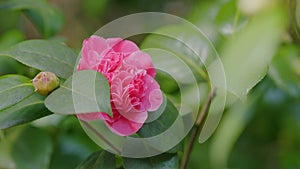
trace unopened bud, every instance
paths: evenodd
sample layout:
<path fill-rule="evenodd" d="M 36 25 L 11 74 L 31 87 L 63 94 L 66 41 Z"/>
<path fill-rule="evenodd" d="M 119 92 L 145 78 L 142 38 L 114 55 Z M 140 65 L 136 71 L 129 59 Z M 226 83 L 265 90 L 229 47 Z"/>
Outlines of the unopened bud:
<path fill-rule="evenodd" d="M 39 72 L 32 81 L 36 92 L 37 92 L 41 95 L 46 96 L 50 93 L 57 88 L 58 88 L 59 84 L 59 80 L 55 74 L 51 72 Z"/>

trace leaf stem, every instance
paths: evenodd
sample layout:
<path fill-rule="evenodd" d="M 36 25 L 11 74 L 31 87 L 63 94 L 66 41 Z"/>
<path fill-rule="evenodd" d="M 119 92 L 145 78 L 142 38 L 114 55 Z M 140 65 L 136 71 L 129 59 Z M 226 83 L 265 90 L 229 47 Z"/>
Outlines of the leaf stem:
<path fill-rule="evenodd" d="M 210 107 L 212 101 L 214 97 L 214 91 L 211 86 L 211 90 L 208 97 L 201 110 L 198 114 L 196 121 L 193 128 L 192 129 L 190 138 L 188 144 L 187 148 L 184 153 L 181 164 L 180 169 L 186 169 L 189 159 L 194 143 L 196 140 L 197 136 L 201 130 L 203 121 L 206 117 Z"/>

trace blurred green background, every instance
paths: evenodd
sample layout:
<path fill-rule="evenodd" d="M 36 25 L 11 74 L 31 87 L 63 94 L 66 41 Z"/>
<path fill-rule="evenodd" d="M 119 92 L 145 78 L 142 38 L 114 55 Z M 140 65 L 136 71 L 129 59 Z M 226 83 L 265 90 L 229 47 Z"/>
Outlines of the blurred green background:
<path fill-rule="evenodd" d="M 201 144 L 196 142 L 188 165 L 188 169 L 229 168 L 252 169 L 300 169 L 300 36 L 299 32 L 300 14 L 300 1 L 294 0 L 282 1 L 287 14 L 285 32 L 280 39 L 280 43 L 266 76 L 249 94 L 247 100 L 243 106 L 237 105 L 227 107 L 216 133 L 207 141 Z M 23 4 L 16 0 L 8 1 L 1 0 L 0 5 L 0 50 L 4 50 L 12 45 L 27 39 L 44 38 L 65 43 L 76 51 L 80 51 L 82 41 L 93 33 L 106 23 L 125 15 L 140 12 L 154 11 L 170 13 L 184 18 L 192 22 L 205 32 L 213 43 L 218 51 L 226 40 L 241 30 L 251 20 L 251 16 L 239 11 L 235 0 L 140 0 L 29 0 Z M 0 131 L 0 168 L 18 168 L 18 164 L 24 164 L 25 168 L 42 168 L 47 165 L 52 169 L 63 169 L 74 168 L 93 152 L 100 149 L 86 135 L 75 117 L 71 116 L 67 117 L 55 115 L 51 115 L 32 123 Z M 28 67 L 10 58 L 0 57 L 0 75 L 15 73 L 24 75 L 32 78 L 38 71 Z M 142 42 L 146 35 L 131 38 L 138 43 Z M 42 165 L 39 161 L 45 161 Z M 171 95 L 173 90 L 168 91 Z M 32 161 L 30 164 L 25 161 Z M 37 154 L 31 156 L 27 154 Z"/>

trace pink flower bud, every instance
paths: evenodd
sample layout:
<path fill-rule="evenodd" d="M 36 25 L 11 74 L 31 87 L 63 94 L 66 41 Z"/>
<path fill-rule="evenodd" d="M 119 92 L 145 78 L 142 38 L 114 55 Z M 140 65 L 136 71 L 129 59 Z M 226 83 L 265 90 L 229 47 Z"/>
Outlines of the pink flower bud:
<path fill-rule="evenodd" d="M 46 96 L 50 93 L 57 88 L 58 88 L 59 84 L 59 80 L 55 74 L 51 72 L 39 72 L 32 81 L 36 92 L 37 92 L 41 95 Z"/>

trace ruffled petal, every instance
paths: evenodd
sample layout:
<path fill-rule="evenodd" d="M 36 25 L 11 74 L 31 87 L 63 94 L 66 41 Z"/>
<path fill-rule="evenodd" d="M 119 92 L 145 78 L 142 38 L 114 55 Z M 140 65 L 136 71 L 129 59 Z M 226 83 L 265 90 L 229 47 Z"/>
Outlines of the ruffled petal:
<path fill-rule="evenodd" d="M 107 51 L 108 46 L 105 40 L 105 39 L 102 38 L 94 35 L 89 38 L 85 39 L 83 43 L 83 46 L 81 54 L 81 59 L 80 61 L 77 69 L 80 70 L 89 70 L 87 69 L 97 70 L 97 68 L 101 61 L 103 57 L 103 53 L 106 51 Z"/>
<path fill-rule="evenodd" d="M 143 97 L 142 102 L 143 106 L 149 111 L 154 111 L 158 109 L 162 103 L 163 101 L 162 92 L 161 92 L 159 84 L 151 76 L 147 75 L 146 75 L 144 79 L 145 83 L 147 86 L 147 88 L 145 92 L 145 96 Z"/>
<path fill-rule="evenodd" d="M 150 56 L 146 53 L 144 52 L 139 51 L 132 53 L 130 56 L 126 57 L 123 61 L 125 67 L 131 67 L 139 69 L 143 69 L 147 71 L 147 75 L 148 74 L 153 77 L 155 77 L 156 71 L 152 62 L 152 60 Z"/>
<path fill-rule="evenodd" d="M 126 40 L 122 40 L 121 38 L 110 38 L 106 40 L 108 44 L 115 52 L 130 53 L 137 51 L 139 51 L 139 50 L 138 46 L 134 43 L 130 41 Z"/>
<path fill-rule="evenodd" d="M 142 127 L 143 123 L 139 123 L 137 122 L 131 121 L 121 115 L 118 116 L 120 117 L 114 118 L 116 119 L 112 122 L 106 121 L 105 122 L 110 129 L 111 130 L 117 134 L 123 136 L 127 136 L 131 135 L 135 133 Z"/>

